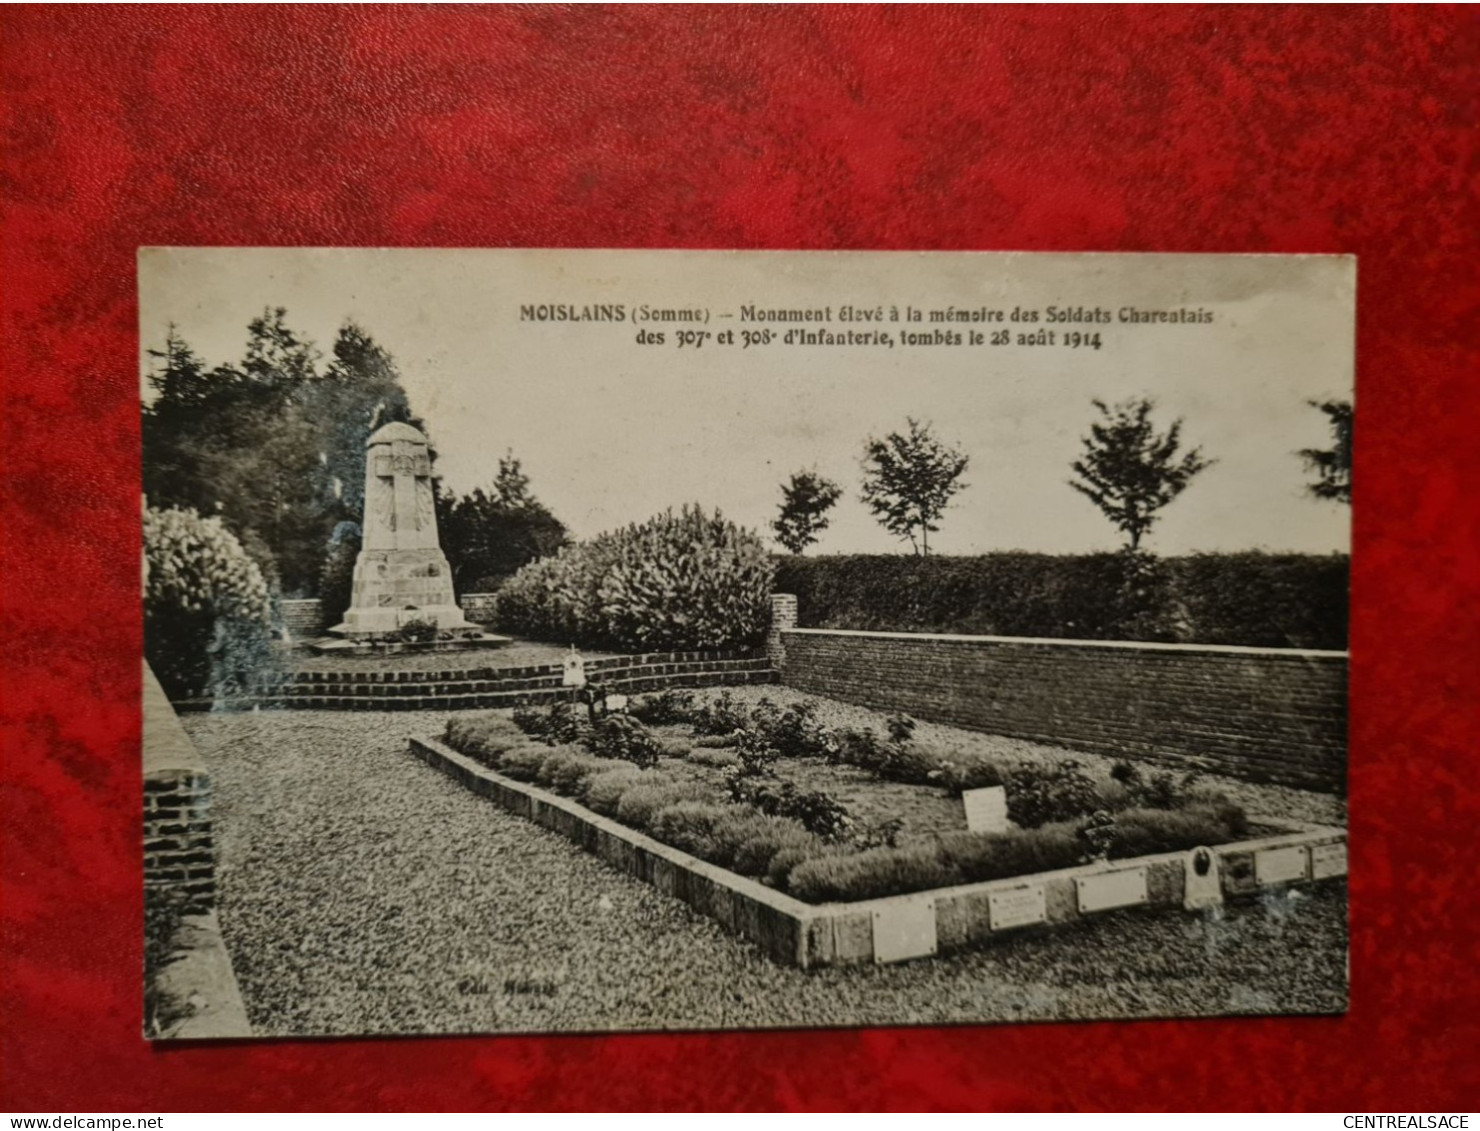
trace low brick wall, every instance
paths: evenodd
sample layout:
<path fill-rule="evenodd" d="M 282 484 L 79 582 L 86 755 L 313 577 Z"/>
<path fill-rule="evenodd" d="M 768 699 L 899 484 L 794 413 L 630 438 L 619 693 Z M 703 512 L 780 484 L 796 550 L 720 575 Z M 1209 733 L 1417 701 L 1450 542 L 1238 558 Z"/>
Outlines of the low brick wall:
<path fill-rule="evenodd" d="M 307 639 L 317 637 L 323 634 L 329 626 L 325 624 L 320 599 L 281 599 L 279 606 L 284 625 L 295 639 Z"/>
<path fill-rule="evenodd" d="M 1347 654 L 1331 652 L 796 629 L 783 632 L 782 682 L 801 691 L 986 732 L 1246 779 L 1330 791 L 1345 787 Z"/>
<path fill-rule="evenodd" d="M 461 596 L 458 602 L 466 619 L 471 622 L 482 625 L 489 625 L 494 622 L 498 595 L 491 593 L 468 593 Z"/>

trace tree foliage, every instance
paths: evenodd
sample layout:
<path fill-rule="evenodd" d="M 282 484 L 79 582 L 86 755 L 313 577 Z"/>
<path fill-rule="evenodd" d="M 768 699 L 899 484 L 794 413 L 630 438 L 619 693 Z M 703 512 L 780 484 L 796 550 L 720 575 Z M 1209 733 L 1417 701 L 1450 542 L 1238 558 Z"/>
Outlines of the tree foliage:
<path fill-rule="evenodd" d="M 289 594 L 317 594 L 332 533 L 341 522 L 359 522 L 363 505 L 365 442 L 373 428 L 392 419 L 413 419 L 392 358 L 353 322 L 343 325 L 326 366 L 314 344 L 288 326 L 286 311 L 276 307 L 251 320 L 241 361 L 209 368 L 171 326 L 162 349 L 149 351 L 157 366 L 149 378 L 154 395 L 143 411 L 144 489 L 153 506 L 189 508 L 220 519 L 258 564 L 269 584 Z"/>
<path fill-rule="evenodd" d="M 907 417 L 908 434 L 891 433 L 882 440 L 871 438 L 866 443 L 863 461 L 864 479 L 861 497 L 884 528 L 897 537 L 908 540 L 919 556 L 929 554 L 929 534 L 939 531 L 939 521 L 951 498 L 968 485 L 959 480 L 969 464 L 969 456 L 936 438 L 929 425 Z"/>
<path fill-rule="evenodd" d="M 1317 481 L 1307 484 L 1307 490 L 1316 498 L 1332 500 L 1351 505 L 1352 443 L 1353 405 L 1348 401 L 1335 400 L 1322 402 L 1313 400 L 1308 403 L 1325 414 L 1328 418 L 1332 434 L 1332 447 L 1328 449 L 1303 449 L 1298 453 L 1308 470 L 1316 474 Z"/>
<path fill-rule="evenodd" d="M 512 451 L 499 460 L 499 470 L 489 492 L 480 487 L 457 499 L 439 495 L 439 535 L 453 573 L 454 584 L 459 592 L 494 588 L 529 563 L 557 552 L 568 542 L 565 526 L 530 492 L 529 479 Z"/>
<path fill-rule="evenodd" d="M 813 471 L 800 471 L 792 475 L 788 483 L 782 485 L 782 499 L 778 516 L 771 524 L 777 541 L 793 554 L 800 554 L 817 541 L 820 534 L 830 523 L 828 512 L 841 497 L 842 491 L 837 484 Z"/>
<path fill-rule="evenodd" d="M 260 569 L 218 518 L 203 518 L 191 509 L 147 509 L 143 521 L 145 576 L 144 599 L 145 655 L 167 693 L 174 697 L 223 694 L 243 687 L 265 658 L 269 615 L 269 594 Z"/>
<path fill-rule="evenodd" d="M 1159 433 L 1151 418 L 1155 405 L 1150 399 L 1140 397 L 1110 406 L 1099 400 L 1092 401 L 1103 419 L 1091 425 L 1090 435 L 1083 438 L 1084 455 L 1071 465 L 1078 478 L 1068 482 L 1071 487 L 1091 500 L 1127 539 L 1127 548 L 1134 553 L 1159 516 L 1158 512 L 1176 498 L 1196 475 L 1214 462 L 1203 458 L 1198 448 L 1181 453 L 1181 419 L 1174 421 L 1164 433 Z"/>

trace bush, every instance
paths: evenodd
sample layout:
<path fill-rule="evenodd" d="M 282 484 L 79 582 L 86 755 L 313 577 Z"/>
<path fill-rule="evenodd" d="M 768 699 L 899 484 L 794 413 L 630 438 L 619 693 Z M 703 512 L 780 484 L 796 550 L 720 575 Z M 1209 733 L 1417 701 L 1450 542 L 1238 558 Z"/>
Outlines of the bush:
<path fill-rule="evenodd" d="M 813 700 L 801 700 L 781 709 L 763 697 L 752 711 L 750 726 L 761 734 L 767 743 L 782 756 L 800 758 L 825 756 L 829 750 L 829 731 L 815 718 L 819 707 Z"/>
<path fill-rule="evenodd" d="M 1074 826 L 1061 824 L 1030 830 L 1018 830 L 995 834 L 970 832 L 954 833 L 942 838 L 941 850 L 950 859 L 965 882 L 979 882 L 1071 867 L 1085 860 L 1084 848 Z"/>
<path fill-rule="evenodd" d="M 790 870 L 787 886 L 791 894 L 809 903 L 846 902 L 930 889 L 963 882 L 959 873 L 936 845 L 918 845 L 900 849 L 874 849 L 852 854 L 816 857 L 799 863 Z"/>
<path fill-rule="evenodd" d="M 584 706 L 564 701 L 554 701 L 543 711 L 534 708 L 518 707 L 512 713 L 512 722 L 528 736 L 552 745 L 559 743 L 573 743 L 579 741 L 586 729 L 589 714 Z"/>
<path fill-rule="evenodd" d="M 640 781 L 622 794 L 616 809 L 616 819 L 632 828 L 648 830 L 653 817 L 660 809 L 686 801 L 713 801 L 714 797 L 711 791 L 694 782 L 681 782 L 659 776 L 651 770 L 644 775 L 648 780 Z"/>
<path fill-rule="evenodd" d="M 1090 639 L 1134 639 L 1273 647 L 1343 649 L 1347 647 L 1348 556 L 1247 553 L 1157 558 L 1121 553 L 1069 555 L 1006 553 L 966 557 L 866 555 L 779 558 L 775 590 L 797 595 L 800 623 L 806 627 Z"/>
<path fill-rule="evenodd" d="M 797 862 L 827 852 L 826 844 L 797 823 L 775 818 L 761 818 L 759 822 L 751 826 L 753 831 L 738 844 L 729 867 L 738 874 L 759 877 L 769 876 L 781 856 L 790 854 L 796 859 L 783 870 L 788 872 Z"/>
<path fill-rule="evenodd" d="M 525 566 L 499 590 L 498 622 L 504 629 L 535 638 L 630 650 L 709 649 L 759 643 L 767 628 L 773 566 L 760 538 L 728 521 L 717 512 L 710 516 L 697 506 L 686 506 L 676 514 L 670 510 L 643 523 L 605 534 Z"/>
<path fill-rule="evenodd" d="M 509 748 L 499 758 L 497 770 L 508 777 L 518 781 L 535 782 L 545 760 L 554 752 L 547 747 L 536 745 L 523 745 Z"/>
<path fill-rule="evenodd" d="M 689 751 L 685 757 L 689 762 L 714 768 L 727 769 L 741 766 L 740 758 L 732 749 L 707 747 L 701 742 Z"/>
<path fill-rule="evenodd" d="M 602 772 L 608 768 L 607 762 L 572 749 L 555 749 L 546 753 L 534 778 L 537 783 L 565 796 L 579 796 L 581 785 L 584 779 Z"/>
<path fill-rule="evenodd" d="M 1240 809 L 1230 804 L 1198 804 L 1175 810 L 1151 809 L 1133 809 L 1114 814 L 1114 825 L 1110 845 L 1110 856 L 1118 858 L 1188 850 L 1199 846 L 1220 844 L 1239 839 L 1247 833 L 1247 821 Z"/>
<path fill-rule="evenodd" d="M 446 725 L 443 738 L 447 745 L 491 768 L 498 768 L 500 758 L 508 750 L 527 745 L 524 733 L 511 720 L 495 713 L 450 718 Z"/>
<path fill-rule="evenodd" d="M 742 772 L 732 777 L 729 783 L 732 800 L 748 805 L 766 815 L 796 819 L 813 835 L 830 840 L 840 840 L 853 825 L 847 808 L 823 791 L 800 791 L 794 783 L 770 777 L 749 775 Z"/>
<path fill-rule="evenodd" d="M 342 521 L 335 526 L 329 541 L 320 577 L 319 592 L 324 627 L 328 627 L 340 624 L 352 601 L 353 573 L 361 547 L 361 528 L 354 522 Z"/>
<path fill-rule="evenodd" d="M 627 791 L 644 782 L 651 776 L 633 766 L 624 766 L 613 769 L 604 769 L 585 778 L 581 787 L 580 798 L 587 807 L 607 817 L 616 817 L 620 800 Z"/>
<path fill-rule="evenodd" d="M 691 722 L 695 711 L 695 698 L 692 691 L 680 689 L 668 689 L 657 694 L 640 697 L 630 704 L 628 710 L 630 715 L 651 726 L 671 725 Z"/>
<path fill-rule="evenodd" d="M 747 728 L 749 717 L 742 706 L 729 691 L 725 690 L 713 699 L 701 705 L 694 711 L 692 721 L 694 736 L 728 737 Z"/>
<path fill-rule="evenodd" d="M 247 690 L 269 659 L 269 594 L 260 569 L 218 518 L 202 518 L 194 510 L 148 510 L 143 517 L 144 564 L 144 654 L 167 694 L 174 700 L 209 694 L 219 696 Z"/>
<path fill-rule="evenodd" d="M 439 633 L 438 625 L 435 621 L 422 618 L 413 618 L 399 626 L 391 636 L 394 640 L 405 643 L 427 643 L 437 640 Z"/>
<path fill-rule="evenodd" d="M 1045 766 L 1025 762 L 1012 770 L 1006 781 L 1007 807 L 1009 819 L 1024 829 L 1032 829 L 1049 822 L 1065 821 L 1090 814 L 1102 807 L 1102 800 L 1093 780 L 1083 773 L 1077 761 L 1067 759 Z"/>
<path fill-rule="evenodd" d="M 620 714 L 610 714 L 599 719 L 586 740 L 586 746 L 598 757 L 628 761 L 639 767 L 655 767 L 663 750 L 639 719 Z"/>

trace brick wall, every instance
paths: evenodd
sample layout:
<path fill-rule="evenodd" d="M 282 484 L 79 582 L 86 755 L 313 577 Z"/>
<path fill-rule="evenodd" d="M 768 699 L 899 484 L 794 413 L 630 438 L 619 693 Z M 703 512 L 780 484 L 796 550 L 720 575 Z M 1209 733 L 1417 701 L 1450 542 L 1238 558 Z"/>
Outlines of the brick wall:
<path fill-rule="evenodd" d="M 143 723 L 143 786 L 144 880 L 146 895 L 163 896 L 180 909 L 202 911 L 212 907 L 215 897 L 215 860 L 210 813 L 211 781 L 198 752 L 190 742 L 152 672 L 146 667 L 144 675 Z"/>
<path fill-rule="evenodd" d="M 1307 788 L 1336 789 L 1344 787 L 1346 739 L 1346 653 L 815 630 L 785 630 L 782 682 L 799 690 L 967 728 L 1105 754 Z"/>
<path fill-rule="evenodd" d="M 462 595 L 458 602 L 467 620 L 476 624 L 485 625 L 492 623 L 495 615 L 497 596 L 492 593 L 470 593 Z"/>
<path fill-rule="evenodd" d="M 295 639 L 303 639 L 316 637 L 322 634 L 330 626 L 324 625 L 320 599 L 293 599 L 280 601 L 280 609 L 284 624 Z"/>

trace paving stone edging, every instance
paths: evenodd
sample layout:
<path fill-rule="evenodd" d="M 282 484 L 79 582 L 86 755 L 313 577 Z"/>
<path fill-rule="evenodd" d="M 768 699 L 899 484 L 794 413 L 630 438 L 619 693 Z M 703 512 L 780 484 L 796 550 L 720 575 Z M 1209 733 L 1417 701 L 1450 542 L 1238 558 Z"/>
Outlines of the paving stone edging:
<path fill-rule="evenodd" d="M 994 897 L 1042 888 L 1045 926 L 1073 921 L 1098 912 L 1080 910 L 1081 884 L 1098 878 L 1145 870 L 1145 899 L 1135 906 L 1165 908 L 1183 905 L 1187 852 L 1133 858 L 854 903 L 811 905 L 666 845 L 542 788 L 502 776 L 434 739 L 411 738 L 411 753 L 504 808 L 569 838 L 614 867 L 652 885 L 758 945 L 772 960 L 802 968 L 889 961 L 964 948 L 1009 931 L 1041 928 L 992 925 Z M 1345 829 L 1259 819 L 1259 824 L 1282 829 L 1275 835 L 1214 847 L 1224 898 L 1255 895 L 1262 888 L 1312 882 L 1312 849 L 1346 845 Z M 1265 854 L 1279 857 L 1286 870 L 1279 879 L 1259 876 L 1255 861 Z"/>

